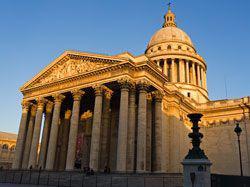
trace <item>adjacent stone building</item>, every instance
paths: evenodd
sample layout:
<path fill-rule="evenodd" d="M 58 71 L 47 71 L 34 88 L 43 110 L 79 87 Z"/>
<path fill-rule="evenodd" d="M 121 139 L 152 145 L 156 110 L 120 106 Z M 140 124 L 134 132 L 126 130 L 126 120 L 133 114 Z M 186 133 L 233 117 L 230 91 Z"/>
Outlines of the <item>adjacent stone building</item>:
<path fill-rule="evenodd" d="M 191 125 L 187 118 L 187 113 L 200 112 L 204 115 L 201 125 L 201 131 L 205 136 L 202 145 L 208 156 L 213 163 L 212 172 L 230 174 L 239 174 L 239 162 L 236 137 L 233 131 L 236 121 L 244 129 L 241 137 L 244 175 L 250 175 L 250 124 L 249 120 L 250 96 L 238 99 L 214 101 L 209 100 L 207 86 L 207 65 L 203 58 L 198 54 L 189 36 L 176 25 L 174 13 L 169 8 L 162 28 L 153 35 L 149 42 L 144 55 L 134 56 L 127 52 L 112 56 L 72 51 L 66 51 L 32 79 L 25 84 L 20 89 L 23 95 L 22 108 L 22 116 L 18 134 L 15 159 L 13 163 L 13 169 L 33 167 L 51 170 L 57 169 L 62 170 L 80 169 L 88 166 L 96 171 L 103 171 L 105 166 L 110 167 L 112 171 L 127 172 L 159 172 L 178 173 L 182 172 L 181 162 L 190 147 L 190 141 L 187 136 Z M 41 142 L 40 152 L 37 152 L 40 138 Z"/>
<path fill-rule="evenodd" d="M 10 169 L 14 158 L 15 149 L 16 147 L 16 143 L 17 135 L 12 133 L 0 132 L 0 168 L 6 169 Z"/>

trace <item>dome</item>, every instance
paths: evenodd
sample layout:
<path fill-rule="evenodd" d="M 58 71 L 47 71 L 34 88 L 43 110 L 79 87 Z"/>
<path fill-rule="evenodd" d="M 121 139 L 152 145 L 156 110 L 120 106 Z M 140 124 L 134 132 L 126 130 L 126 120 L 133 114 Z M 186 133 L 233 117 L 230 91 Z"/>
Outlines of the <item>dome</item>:
<path fill-rule="evenodd" d="M 169 27 L 164 27 L 155 33 L 151 39 L 148 45 L 148 49 L 149 48 L 157 44 L 163 43 L 166 42 L 177 42 L 184 43 L 194 48 L 194 47 L 190 38 L 185 32 L 178 28 L 173 26 Z"/>
<path fill-rule="evenodd" d="M 194 46 L 189 36 L 182 30 L 178 28 L 175 22 L 175 15 L 171 10 L 169 5 L 168 11 L 165 15 L 164 17 L 165 21 L 162 28 L 155 33 L 148 44 L 147 49 L 148 49 L 158 44 L 167 43 L 171 42 L 171 43 L 175 42 L 177 43 L 181 43 L 189 46 L 195 50 L 194 47 Z"/>

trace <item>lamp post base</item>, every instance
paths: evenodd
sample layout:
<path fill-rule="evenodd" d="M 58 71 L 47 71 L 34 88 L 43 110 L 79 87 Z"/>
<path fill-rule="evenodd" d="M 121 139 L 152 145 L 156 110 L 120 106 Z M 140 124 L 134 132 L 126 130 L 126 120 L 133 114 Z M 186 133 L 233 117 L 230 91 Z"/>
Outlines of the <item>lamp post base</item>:
<path fill-rule="evenodd" d="M 184 186 L 185 187 L 211 187 L 211 179 L 210 166 L 213 164 L 207 159 L 184 159 L 182 163 L 183 167 Z"/>

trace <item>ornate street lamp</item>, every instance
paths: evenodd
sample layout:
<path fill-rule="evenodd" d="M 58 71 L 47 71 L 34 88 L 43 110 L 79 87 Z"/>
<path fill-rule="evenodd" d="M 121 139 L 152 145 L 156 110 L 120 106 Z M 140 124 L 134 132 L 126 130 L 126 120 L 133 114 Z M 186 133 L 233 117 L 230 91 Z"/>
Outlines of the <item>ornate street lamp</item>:
<path fill-rule="evenodd" d="M 211 178 L 210 167 L 212 164 L 207 157 L 202 149 L 200 147 L 202 137 L 203 139 L 203 134 L 198 131 L 200 130 L 199 123 L 203 115 L 199 113 L 193 113 L 188 115 L 188 117 L 192 123 L 192 128 L 191 126 L 192 131 L 187 135 L 192 139 L 191 141 L 192 145 L 192 149 L 189 149 L 189 151 L 182 163 L 183 166 L 184 186 L 198 186 L 211 187 Z"/>
<path fill-rule="evenodd" d="M 241 151 L 240 142 L 240 137 L 242 130 L 239 125 L 239 123 L 237 123 L 235 128 L 234 131 L 237 135 L 238 139 L 239 154 L 240 162 L 240 168 L 241 176 L 243 176 L 242 165 Z"/>
<path fill-rule="evenodd" d="M 191 143 L 192 141 L 193 148 L 189 150 L 189 152 L 185 159 L 208 159 L 204 152 L 200 147 L 201 139 L 203 138 L 203 134 L 199 132 L 200 128 L 198 125 L 198 124 L 201 120 L 201 118 L 203 115 L 199 113 L 195 113 L 191 114 L 188 114 L 188 118 L 189 118 L 193 125 L 191 129 L 192 129 L 192 132 L 187 136 L 192 139 Z"/>

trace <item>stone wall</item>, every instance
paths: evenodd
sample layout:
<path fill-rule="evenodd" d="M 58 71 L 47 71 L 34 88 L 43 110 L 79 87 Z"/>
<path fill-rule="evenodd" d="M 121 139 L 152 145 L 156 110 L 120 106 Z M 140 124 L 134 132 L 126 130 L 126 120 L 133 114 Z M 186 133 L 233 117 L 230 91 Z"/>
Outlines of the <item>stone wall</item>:
<path fill-rule="evenodd" d="M 212 173 L 224 174 L 233 175 L 239 175 L 240 173 L 239 155 L 237 137 L 234 131 L 235 126 L 235 122 L 231 121 L 226 124 L 219 124 L 213 127 L 201 128 L 201 132 L 203 133 L 204 137 L 202 141 L 201 147 L 204 149 L 206 154 L 213 164 L 211 168 Z M 241 122 L 240 127 L 242 128 L 242 132 L 240 137 L 241 141 L 241 150 L 242 156 L 243 174 L 245 175 L 249 175 L 248 157 L 247 144 L 247 140 L 245 124 Z"/>
<path fill-rule="evenodd" d="M 163 118 L 162 122 L 163 130 L 163 150 L 162 155 L 163 153 L 163 158 L 162 162 L 163 170 L 164 171 L 168 173 L 182 173 L 183 169 L 181 163 L 191 147 L 190 139 L 188 137 L 188 133 L 190 132 L 190 128 L 184 124 L 184 119 L 183 119 L 179 116 L 179 112 L 178 109 L 173 107 L 174 108 L 171 108 L 167 111 L 163 111 Z"/>
<path fill-rule="evenodd" d="M 183 179 L 181 174 L 105 174 L 99 174 L 87 176 L 81 172 L 53 172 L 43 171 L 39 173 L 39 171 L 18 171 L 12 170 L 6 171 L 0 171 L 0 183 L 6 183 L 29 184 L 35 184 L 52 186 L 75 187 L 83 186 L 90 187 L 94 187 L 98 186 L 100 187 L 104 186 L 115 187 L 124 187 L 128 186 L 133 187 L 156 187 L 154 186 L 161 187 L 179 187 L 183 186 Z"/>

